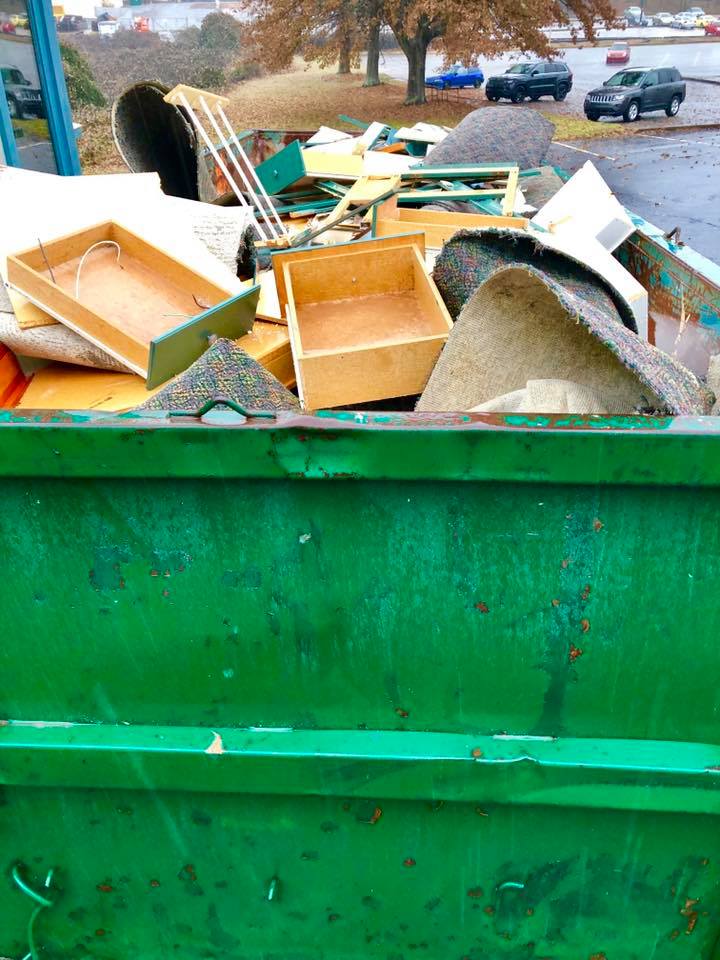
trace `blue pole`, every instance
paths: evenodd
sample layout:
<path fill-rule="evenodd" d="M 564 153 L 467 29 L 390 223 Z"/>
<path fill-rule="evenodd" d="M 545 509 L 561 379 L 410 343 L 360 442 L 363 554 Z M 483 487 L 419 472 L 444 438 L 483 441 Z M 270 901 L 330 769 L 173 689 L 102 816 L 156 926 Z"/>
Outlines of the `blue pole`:
<path fill-rule="evenodd" d="M 71 109 L 63 69 L 58 38 L 50 0 L 27 0 L 28 15 L 50 134 L 58 171 L 62 175 L 80 175 L 81 170 L 76 141 L 73 130 Z"/>
<path fill-rule="evenodd" d="M 19 166 L 19 157 L 16 145 L 6 96 L 4 86 L 0 79 L 0 140 L 4 157 L 5 164 L 9 166 Z"/>

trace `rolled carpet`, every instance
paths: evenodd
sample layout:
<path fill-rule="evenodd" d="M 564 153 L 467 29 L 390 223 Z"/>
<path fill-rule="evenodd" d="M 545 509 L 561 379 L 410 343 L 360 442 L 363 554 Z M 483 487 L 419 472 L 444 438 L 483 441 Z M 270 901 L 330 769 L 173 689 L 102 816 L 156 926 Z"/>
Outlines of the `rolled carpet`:
<path fill-rule="evenodd" d="M 708 414 L 715 397 L 685 366 L 642 340 L 622 324 L 609 297 L 588 300 L 531 265 L 521 265 L 499 269 L 478 288 L 462 310 L 415 409 L 423 411 L 464 411 L 523 388 L 533 380 L 566 380 L 595 391 L 611 415 L 658 412 L 675 415 Z"/>

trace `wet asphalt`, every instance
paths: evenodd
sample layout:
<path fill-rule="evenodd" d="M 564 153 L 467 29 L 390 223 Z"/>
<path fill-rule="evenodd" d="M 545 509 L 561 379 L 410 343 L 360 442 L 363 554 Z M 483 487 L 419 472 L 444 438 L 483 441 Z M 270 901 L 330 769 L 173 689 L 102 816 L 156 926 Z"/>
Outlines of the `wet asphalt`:
<path fill-rule="evenodd" d="M 548 161 L 574 173 L 587 159 L 592 161 L 625 206 L 667 232 L 679 226 L 684 241 L 711 259 L 720 262 L 720 130 L 711 130 L 673 133 L 669 129 L 667 133 L 637 134 L 619 139 L 599 139 L 551 145 Z"/>

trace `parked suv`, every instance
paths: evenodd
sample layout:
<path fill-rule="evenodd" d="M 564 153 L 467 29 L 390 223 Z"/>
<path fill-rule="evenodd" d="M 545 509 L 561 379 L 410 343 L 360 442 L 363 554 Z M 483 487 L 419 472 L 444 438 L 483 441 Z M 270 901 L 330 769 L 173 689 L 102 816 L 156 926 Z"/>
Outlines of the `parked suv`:
<path fill-rule="evenodd" d="M 511 67 L 502 75 L 490 77 L 486 84 L 486 95 L 489 100 L 496 101 L 504 97 L 516 103 L 522 102 L 528 95 L 533 102 L 543 96 L 552 95 L 556 101 L 563 101 L 572 87 L 573 75 L 564 62 L 537 61 L 528 63 L 516 64 Z"/>
<path fill-rule="evenodd" d="M 32 85 L 19 68 L 12 65 L 0 64 L 0 74 L 6 95 L 11 118 L 20 120 L 30 116 L 44 118 L 45 114 L 40 89 Z"/>
<path fill-rule="evenodd" d="M 686 85 L 677 68 L 670 68 L 642 68 L 626 69 L 618 72 L 604 82 L 603 86 L 590 91 L 586 96 L 584 104 L 584 113 L 589 120 L 596 121 L 602 116 L 622 116 L 625 121 L 631 122 L 637 119 L 640 114 L 664 109 L 668 117 L 676 116 L 686 94 Z"/>

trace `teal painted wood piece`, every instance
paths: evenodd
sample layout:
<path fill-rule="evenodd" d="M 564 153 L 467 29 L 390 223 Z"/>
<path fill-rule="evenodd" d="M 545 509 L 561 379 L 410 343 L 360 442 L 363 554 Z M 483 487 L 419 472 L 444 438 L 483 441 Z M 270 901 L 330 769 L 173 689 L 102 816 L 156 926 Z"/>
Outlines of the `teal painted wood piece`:
<path fill-rule="evenodd" d="M 152 340 L 149 349 L 147 380 L 148 389 L 158 386 L 175 375 L 185 370 L 207 350 L 211 337 L 224 337 L 236 339 L 252 330 L 260 291 L 259 285 L 254 285 L 241 293 L 224 301 Z"/>
<path fill-rule="evenodd" d="M 300 142 L 294 141 L 256 167 L 257 176 L 268 194 L 273 195 L 284 191 L 305 177 L 306 169 Z"/>

